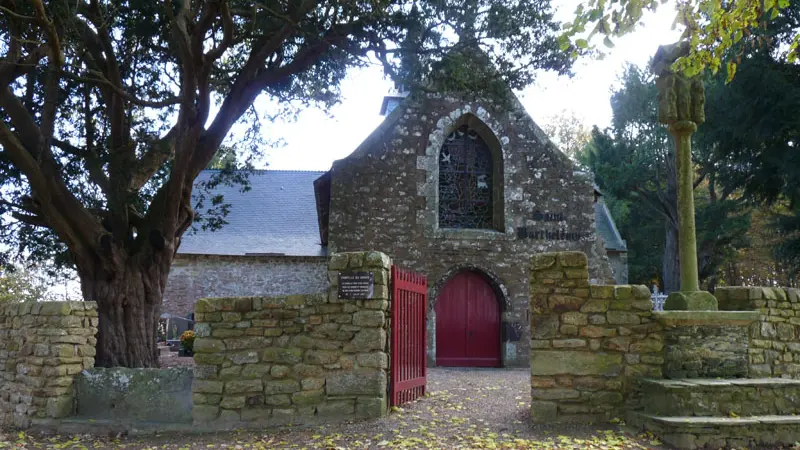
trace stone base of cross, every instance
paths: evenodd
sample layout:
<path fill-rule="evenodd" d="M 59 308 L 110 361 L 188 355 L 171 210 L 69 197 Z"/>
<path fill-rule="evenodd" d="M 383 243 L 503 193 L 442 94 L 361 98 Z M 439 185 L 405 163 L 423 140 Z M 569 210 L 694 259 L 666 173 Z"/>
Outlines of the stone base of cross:
<path fill-rule="evenodd" d="M 712 310 L 714 311 L 718 310 L 718 302 L 714 295 L 706 291 L 701 291 L 684 292 L 679 291 L 669 294 L 664 304 L 664 310 L 691 310 L 695 311 L 702 310 L 708 311 Z"/>

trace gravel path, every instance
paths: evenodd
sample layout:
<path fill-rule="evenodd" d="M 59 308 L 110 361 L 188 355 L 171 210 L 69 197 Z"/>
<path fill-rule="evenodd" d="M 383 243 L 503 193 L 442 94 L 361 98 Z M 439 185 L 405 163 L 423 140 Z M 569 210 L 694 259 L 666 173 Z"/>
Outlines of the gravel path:
<path fill-rule="evenodd" d="M 167 433 L 154 436 L 121 437 L 75 436 L 38 437 L 15 433 L 3 435 L 0 430 L 0 448 L 47 448 L 70 449 L 106 448 L 187 450 L 192 449 L 327 449 L 372 449 L 395 448 L 418 449 L 426 448 L 437 449 L 489 448 L 550 450 L 559 449 L 661 449 L 659 442 L 648 436 L 628 436 L 618 431 L 616 427 L 585 425 L 531 426 L 529 414 L 530 394 L 528 369 L 445 369 L 435 368 L 428 371 L 428 393 L 424 398 L 400 408 L 395 408 L 386 418 L 311 427 L 289 427 L 277 429 L 184 435 Z"/>
<path fill-rule="evenodd" d="M 428 370 L 428 392 L 425 398 L 395 410 L 387 417 L 376 421 L 365 421 L 346 424 L 329 425 L 314 431 L 319 448 L 379 448 L 383 447 L 448 449 L 453 448 L 517 448 L 556 449 L 621 448 L 630 449 L 661 448 L 649 443 L 660 444 L 647 436 L 635 438 L 620 434 L 615 427 L 589 425 L 531 426 L 530 421 L 530 374 L 528 369 L 455 369 L 433 368 Z"/>

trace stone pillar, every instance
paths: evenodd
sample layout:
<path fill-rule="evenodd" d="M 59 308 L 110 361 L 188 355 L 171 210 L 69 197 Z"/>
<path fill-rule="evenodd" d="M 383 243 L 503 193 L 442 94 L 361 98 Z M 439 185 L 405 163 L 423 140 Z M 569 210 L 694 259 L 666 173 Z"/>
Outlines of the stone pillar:
<path fill-rule="evenodd" d="M 634 379 L 641 377 L 661 377 L 663 342 L 660 325 L 650 319 L 652 305 L 648 289 L 644 286 L 614 285 L 589 285 L 586 254 L 578 252 L 536 254 L 531 261 L 531 340 L 530 344 L 531 378 L 531 419 L 534 423 L 603 421 L 622 416 L 633 395 Z"/>
<path fill-rule="evenodd" d="M 94 366 L 98 314 L 95 302 L 28 302 L 0 305 L 0 426 L 12 426 L 24 428 L 67 417 L 73 413 L 74 379 L 80 372 Z"/>
<path fill-rule="evenodd" d="M 717 310 L 717 302 L 712 294 L 699 290 L 694 204 L 693 195 L 693 167 L 691 159 L 691 136 L 704 121 L 704 87 L 701 77 L 688 78 L 672 70 L 672 64 L 679 58 L 688 54 L 688 43 L 681 42 L 672 45 L 660 47 L 654 58 L 652 68 L 657 77 L 657 85 L 659 92 L 659 121 L 667 125 L 675 143 L 676 164 L 678 172 L 678 202 L 680 277 L 681 281 L 680 292 L 671 293 L 663 306 L 667 310 Z"/>

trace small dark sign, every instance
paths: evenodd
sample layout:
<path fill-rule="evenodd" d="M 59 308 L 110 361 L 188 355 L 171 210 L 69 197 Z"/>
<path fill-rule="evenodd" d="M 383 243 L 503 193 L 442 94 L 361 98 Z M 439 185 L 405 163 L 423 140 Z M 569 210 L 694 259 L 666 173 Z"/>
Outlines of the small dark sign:
<path fill-rule="evenodd" d="M 374 288 L 374 272 L 340 272 L 338 276 L 338 299 L 372 299 Z"/>

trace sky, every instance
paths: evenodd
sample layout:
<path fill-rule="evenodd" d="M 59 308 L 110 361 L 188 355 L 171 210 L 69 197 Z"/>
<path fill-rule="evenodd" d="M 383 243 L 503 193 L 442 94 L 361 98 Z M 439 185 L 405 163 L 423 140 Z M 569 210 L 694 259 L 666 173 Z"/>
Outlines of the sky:
<path fill-rule="evenodd" d="M 658 13 L 646 15 L 643 22 L 636 31 L 618 40 L 603 60 L 589 58 L 577 61 L 573 69 L 574 77 L 558 76 L 550 72 L 541 72 L 533 85 L 516 93 L 526 110 L 541 127 L 561 111 L 577 116 L 589 127 L 596 125 L 604 129 L 611 121 L 610 94 L 627 62 L 644 67 L 660 45 L 674 43 L 679 37 L 679 31 L 671 29 L 675 13 L 673 3 L 661 5 Z M 281 138 L 286 145 L 271 150 L 257 167 L 279 170 L 327 170 L 335 160 L 347 157 L 385 118 L 378 114 L 382 100 L 393 84 L 384 78 L 380 68 L 376 66 L 351 71 L 341 87 L 342 97 L 341 103 L 326 111 L 315 108 L 309 108 L 301 112 L 295 121 L 290 123 L 275 123 L 265 128 L 269 138 Z M 557 20 L 568 20 L 577 2 L 570 0 L 555 0 Z"/>

